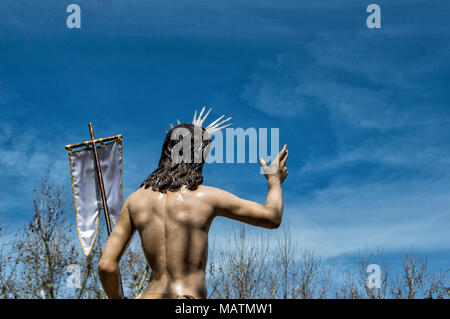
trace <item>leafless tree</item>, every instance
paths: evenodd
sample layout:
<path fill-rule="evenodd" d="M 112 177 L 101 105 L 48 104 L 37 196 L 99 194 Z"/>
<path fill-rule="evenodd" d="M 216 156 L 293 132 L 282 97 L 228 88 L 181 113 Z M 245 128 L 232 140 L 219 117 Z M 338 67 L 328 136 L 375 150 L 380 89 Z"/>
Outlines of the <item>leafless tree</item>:
<path fill-rule="evenodd" d="M 359 285 L 364 289 L 360 289 L 361 296 L 362 298 L 377 299 L 382 299 L 386 298 L 389 291 L 389 264 L 383 260 L 383 250 L 379 248 L 374 252 L 371 251 L 366 248 L 363 254 L 360 254 L 359 273 L 360 274 L 359 281 Z M 369 274 L 368 271 L 368 266 L 374 264 L 380 268 L 380 288 L 374 287 L 370 287 L 367 282 Z"/>
<path fill-rule="evenodd" d="M 436 273 L 432 272 L 431 275 L 431 281 L 428 289 L 426 299 L 448 299 L 450 296 L 449 273 L 450 269 L 447 269 L 447 271 L 440 270 Z"/>
<path fill-rule="evenodd" d="M 278 237 L 277 244 L 275 248 L 273 258 L 268 271 L 265 288 L 268 293 L 267 296 L 271 298 L 300 298 L 304 299 L 317 298 L 326 298 L 329 289 L 331 273 L 323 266 L 320 258 L 316 257 L 312 251 L 307 249 L 299 249 L 296 242 L 293 239 L 289 227 L 284 226 L 280 237 Z"/>
<path fill-rule="evenodd" d="M 107 297 L 102 288 L 100 282 L 97 271 L 97 266 L 101 256 L 104 245 L 107 239 L 106 228 L 104 220 L 100 218 L 100 223 L 95 244 L 88 257 L 80 253 L 79 263 L 82 269 L 80 288 L 76 288 L 76 299 L 103 299 Z M 79 244 L 77 241 L 76 245 L 79 246 Z M 78 250 L 82 249 L 78 246 Z"/>
<path fill-rule="evenodd" d="M 362 294 L 360 285 L 360 281 L 358 279 L 354 274 L 350 272 L 346 272 L 338 285 L 336 285 L 335 296 L 338 299 L 362 299 Z"/>
<path fill-rule="evenodd" d="M 68 292 L 64 288 L 64 280 L 67 275 L 66 271 L 68 266 L 77 262 L 78 256 L 76 248 L 71 237 L 71 228 L 67 226 L 65 212 L 68 206 L 62 187 L 54 186 L 47 177 L 42 180 L 41 187 L 35 193 L 35 197 L 33 201 L 33 213 L 30 223 L 18 231 L 11 250 L 11 259 L 10 270 L 15 288 L 7 292 L 6 296 L 10 298 L 42 298 L 49 299 L 66 296 Z"/>
<path fill-rule="evenodd" d="M 5 251 L 6 246 L 4 241 L 4 237 L 5 229 L 0 223 L 0 298 L 4 297 L 6 294 L 10 286 L 10 279 L 7 270 L 9 259 Z"/>
<path fill-rule="evenodd" d="M 296 259 L 297 247 L 295 243 L 292 239 L 292 235 L 288 227 L 286 225 L 282 230 L 282 235 L 277 238 L 277 242 L 270 266 L 268 269 L 267 276 L 265 282 L 265 289 L 268 298 L 295 298 L 297 293 L 297 282 L 299 274 L 296 264 Z"/>
<path fill-rule="evenodd" d="M 297 292 L 299 298 L 305 299 L 318 298 L 326 298 L 330 287 L 331 287 L 331 269 L 322 264 L 321 258 L 316 256 L 312 250 L 306 249 L 302 249 L 300 255 L 300 273 L 299 284 Z"/>
<path fill-rule="evenodd" d="M 443 298 L 448 297 L 448 283 L 447 278 L 448 272 L 444 272 L 440 271 L 437 275 L 429 270 L 428 262 L 427 259 L 419 256 L 416 250 L 412 250 L 412 251 L 404 255 L 402 266 L 402 270 L 394 279 L 392 283 L 391 293 L 394 298 L 408 299 L 421 298 Z"/>
<path fill-rule="evenodd" d="M 217 267 L 210 266 L 210 280 L 213 281 L 214 293 L 211 297 L 224 298 L 238 298 L 247 299 L 263 297 L 263 281 L 266 271 L 266 259 L 268 251 L 268 244 L 267 239 L 261 232 L 258 239 L 250 242 L 247 238 L 246 231 L 243 226 L 239 231 L 234 233 L 234 240 L 232 246 L 227 247 L 227 251 L 221 253 L 218 262 Z"/>
<path fill-rule="evenodd" d="M 316 257 L 312 251 L 305 249 L 299 250 L 287 226 L 282 231 L 281 236 L 277 238 L 276 245 L 271 250 L 266 236 L 261 233 L 259 239 L 255 242 L 250 242 L 247 238 L 244 227 L 234 234 L 234 241 L 232 245 L 225 247 L 218 260 L 211 258 L 208 270 L 209 274 L 208 280 L 211 291 L 210 297 L 227 298 L 253 298 L 257 297 L 270 298 L 325 298 L 329 292 L 331 284 L 331 274 L 330 269 L 322 266 L 321 259 Z"/>

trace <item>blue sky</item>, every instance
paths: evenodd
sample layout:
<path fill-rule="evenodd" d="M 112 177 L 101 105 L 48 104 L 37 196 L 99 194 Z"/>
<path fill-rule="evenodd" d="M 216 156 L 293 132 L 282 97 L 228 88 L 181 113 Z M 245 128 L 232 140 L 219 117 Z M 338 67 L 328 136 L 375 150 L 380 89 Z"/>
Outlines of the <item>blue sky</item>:
<path fill-rule="evenodd" d="M 31 210 L 32 191 L 48 169 L 53 178 L 70 192 L 69 165 L 64 145 L 86 140 L 88 136 L 87 122 L 93 121 L 97 137 L 124 134 L 124 195 L 130 195 L 156 166 L 165 131 L 177 119 L 191 121 L 194 109 L 206 105 L 214 107 L 211 116 L 232 115 L 234 127 L 280 127 L 280 143 L 289 145 L 289 176 L 284 186 L 285 212 L 283 223 L 289 224 L 300 244 L 328 257 L 349 255 L 367 247 L 381 247 L 390 252 L 409 250 L 414 247 L 443 267 L 450 263 L 450 198 L 449 194 L 450 138 L 450 3 L 443 1 L 375 1 L 382 9 L 382 28 L 370 30 L 365 25 L 367 1 L 230 1 L 68 1 L 54 0 L 40 1 L 2 0 L 0 8 L 0 210 L 4 221 L 16 226 L 26 222 Z M 266 186 L 257 164 L 212 164 L 204 168 L 205 184 L 220 187 L 246 198 L 264 202 Z M 71 3 L 80 4 L 82 12 L 82 29 L 66 28 L 66 6 Z M 223 241 L 236 223 L 219 219 L 210 231 L 217 241 Z"/>

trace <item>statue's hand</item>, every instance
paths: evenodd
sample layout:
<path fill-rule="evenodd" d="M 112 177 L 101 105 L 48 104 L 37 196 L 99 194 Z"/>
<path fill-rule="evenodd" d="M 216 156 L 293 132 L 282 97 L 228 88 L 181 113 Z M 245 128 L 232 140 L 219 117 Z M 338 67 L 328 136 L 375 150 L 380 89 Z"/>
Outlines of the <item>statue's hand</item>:
<path fill-rule="evenodd" d="M 269 183 L 276 182 L 283 183 L 286 178 L 288 174 L 288 171 L 286 166 L 286 162 L 288 158 L 288 154 L 287 145 L 285 144 L 280 152 L 277 156 L 271 163 L 268 167 L 263 158 L 260 158 L 260 163 L 264 171 L 264 173 Z"/>

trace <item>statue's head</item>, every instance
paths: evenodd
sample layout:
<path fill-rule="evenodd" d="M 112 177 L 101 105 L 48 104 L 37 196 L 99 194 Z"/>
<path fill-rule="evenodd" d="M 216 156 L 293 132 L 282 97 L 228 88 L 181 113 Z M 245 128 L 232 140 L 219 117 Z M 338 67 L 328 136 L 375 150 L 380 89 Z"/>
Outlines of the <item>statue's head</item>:
<path fill-rule="evenodd" d="M 167 134 L 164 142 L 158 167 L 140 186 L 147 188 L 152 187 L 153 190 L 165 193 L 168 191 L 174 192 L 179 190 L 183 186 L 190 190 L 194 190 L 203 183 L 202 169 L 209 152 L 211 141 L 211 133 L 224 127 L 219 127 L 223 122 L 217 124 L 217 120 L 204 129 L 202 124 L 209 112 L 202 119 L 203 109 L 197 120 L 195 114 L 193 124 L 180 123 L 174 127 L 171 124 L 171 129 Z"/>

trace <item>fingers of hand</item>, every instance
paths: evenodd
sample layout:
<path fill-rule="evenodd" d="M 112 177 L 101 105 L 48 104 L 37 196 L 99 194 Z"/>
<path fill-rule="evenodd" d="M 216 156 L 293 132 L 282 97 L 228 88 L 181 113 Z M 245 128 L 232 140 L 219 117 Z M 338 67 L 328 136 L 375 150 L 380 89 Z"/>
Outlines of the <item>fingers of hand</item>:
<path fill-rule="evenodd" d="M 280 162 L 280 166 L 282 166 L 282 168 L 285 164 L 288 158 L 288 150 L 286 149 L 284 157 Z"/>
<path fill-rule="evenodd" d="M 282 180 L 284 181 L 288 175 L 288 170 L 286 168 L 286 166 L 282 173 Z"/>
<path fill-rule="evenodd" d="M 267 167 L 267 165 L 263 158 L 260 158 L 259 160 L 260 164 L 263 168 Z"/>
<path fill-rule="evenodd" d="M 285 144 L 277 156 L 275 160 L 276 161 L 280 161 L 284 156 L 285 152 L 287 148 L 287 145 Z"/>

